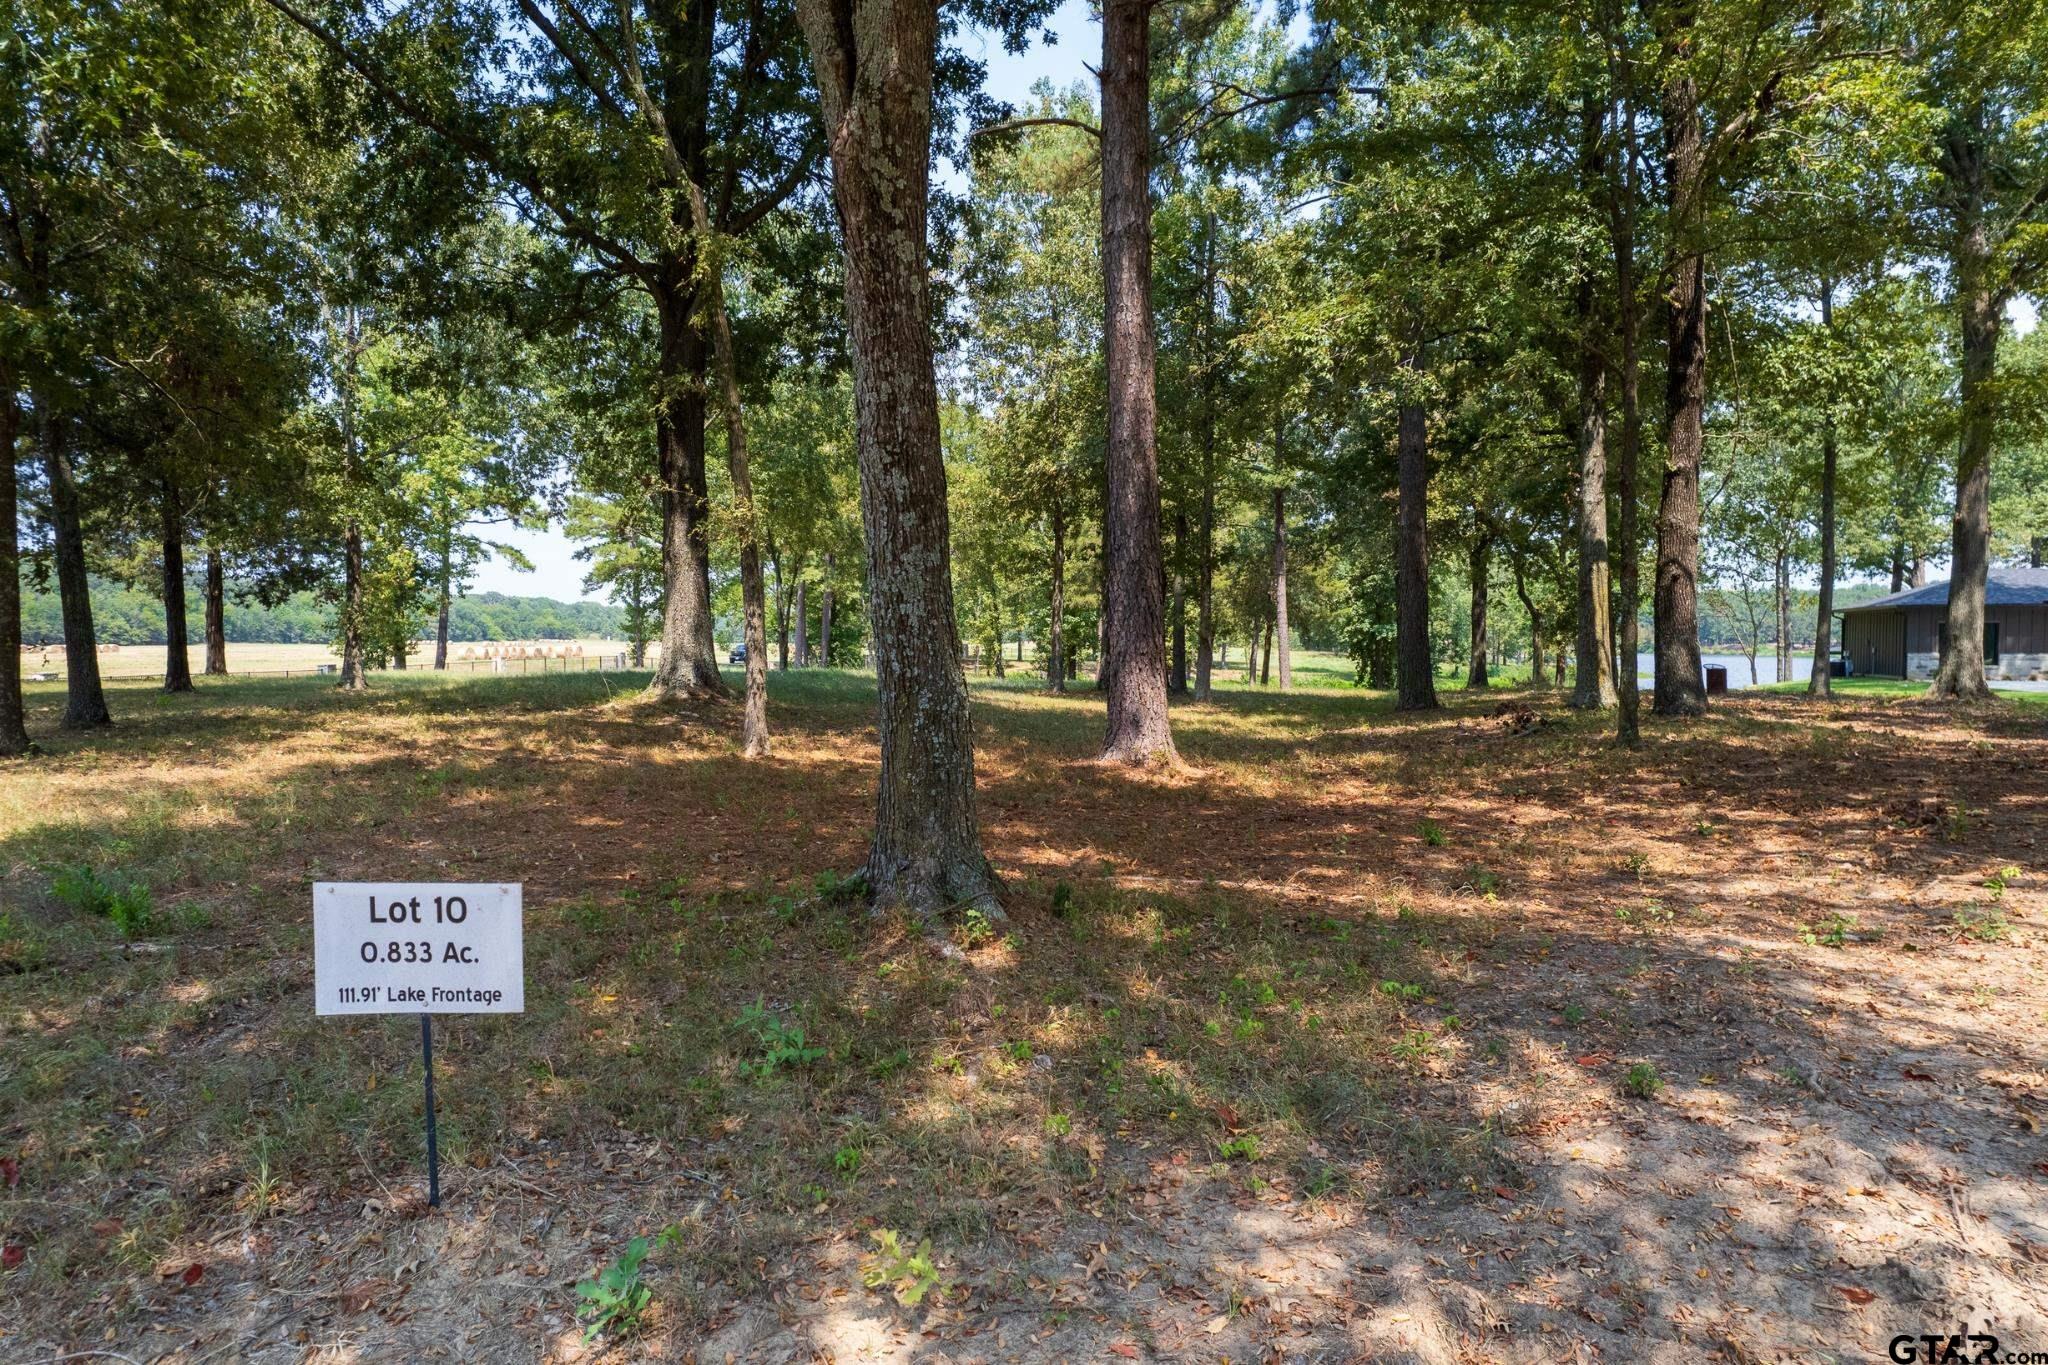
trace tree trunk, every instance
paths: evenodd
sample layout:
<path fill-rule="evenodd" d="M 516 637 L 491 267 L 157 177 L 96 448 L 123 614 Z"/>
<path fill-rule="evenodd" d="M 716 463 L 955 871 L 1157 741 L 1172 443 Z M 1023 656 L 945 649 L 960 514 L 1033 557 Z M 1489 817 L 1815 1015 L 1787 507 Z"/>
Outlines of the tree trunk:
<path fill-rule="evenodd" d="M 791 648 L 790 638 L 791 624 L 791 606 L 788 586 L 782 573 L 780 556 L 770 544 L 770 559 L 775 585 L 776 615 L 778 643 L 778 668 L 785 671 L 790 668 Z"/>
<path fill-rule="evenodd" d="M 727 441 L 728 469 L 733 491 L 734 521 L 738 529 L 743 611 L 743 641 L 745 649 L 743 708 L 743 753 L 749 758 L 766 756 L 770 749 L 766 693 L 765 584 L 761 561 L 761 528 L 754 497 L 736 360 L 722 282 L 722 263 L 712 250 L 712 223 L 701 190 L 694 181 L 685 181 L 700 252 L 713 253 L 703 282 Z M 829 579 L 832 556 L 826 555 L 827 584 L 823 615 L 828 653 L 831 610 Z"/>
<path fill-rule="evenodd" d="M 1905 583 L 1906 565 L 1906 548 L 1902 545 L 1894 547 L 1891 561 L 1890 592 L 1896 594 L 1902 591 Z"/>
<path fill-rule="evenodd" d="M 1689 72 L 1668 78 L 1664 91 L 1666 189 L 1672 233 L 1671 281 L 1666 297 L 1668 347 L 1666 460 L 1658 512 L 1654 623 L 1655 676 L 1652 708 L 1661 715 L 1698 715 L 1707 708 L 1698 634 L 1699 489 L 1707 352 L 1704 225 L 1707 172 L 1696 81 Z M 1666 39 L 1669 48 L 1690 42 L 1683 31 Z"/>
<path fill-rule="evenodd" d="M 1791 677 L 1791 592 L 1789 551 L 1781 549 L 1777 555 L 1774 570 L 1774 621 L 1777 649 L 1776 665 L 1774 670 L 1775 680 L 1780 682 L 1789 681 Z"/>
<path fill-rule="evenodd" d="M 713 637 L 709 582 L 708 507 L 705 442 L 707 356 L 702 334 L 689 318 L 696 295 L 689 282 L 693 261 L 674 266 L 654 291 L 660 334 L 656 384 L 662 396 L 656 414 L 656 439 L 665 515 L 663 564 L 666 593 L 659 662 L 648 689 L 650 696 L 673 699 L 725 694 Z"/>
<path fill-rule="evenodd" d="M 22 690 L 21 611 L 18 533 L 18 500 L 16 458 L 21 422 L 16 380 L 11 367 L 0 362 L 0 757 L 21 756 L 32 750 L 25 726 L 25 705 Z"/>
<path fill-rule="evenodd" d="M 1188 520 L 1184 510 L 1177 510 L 1175 523 L 1174 562 L 1170 614 L 1171 661 L 1169 675 L 1169 691 L 1171 695 L 1184 696 L 1189 693 L 1190 679 L 1187 635 L 1185 570 L 1188 535 Z"/>
<path fill-rule="evenodd" d="M 1104 342 L 1107 379 L 1106 624 L 1107 722 L 1101 759 L 1134 764 L 1177 761 L 1167 711 L 1159 483 L 1156 444 L 1155 339 L 1151 302 L 1151 212 L 1149 174 L 1152 134 L 1149 103 L 1149 0 L 1103 0 L 1101 231 L 1106 313 Z"/>
<path fill-rule="evenodd" d="M 828 668 L 832 666 L 832 636 L 835 599 L 832 578 L 834 567 L 834 557 L 830 551 L 823 556 L 823 579 L 821 585 L 820 628 L 818 649 L 820 665 Z"/>
<path fill-rule="evenodd" d="M 949 563 L 949 529 L 928 296 L 927 213 L 938 11 L 928 0 L 798 0 L 798 12 L 810 49 L 831 159 L 845 263 L 845 297 L 854 361 L 857 442 L 877 685 L 881 763 L 875 835 L 865 874 L 879 905 L 900 904 L 929 919 L 966 908 L 999 920 L 998 883 L 980 845 L 970 714 L 962 670 Z"/>
<path fill-rule="evenodd" d="M 1051 537 L 1049 623 L 1049 653 L 1047 669 L 1047 691 L 1055 693 L 1064 693 L 1066 689 L 1067 663 L 1064 638 L 1066 531 L 1063 505 L 1056 492 L 1052 498 L 1050 516 Z"/>
<path fill-rule="evenodd" d="M 1263 623 L 1263 644 L 1260 654 L 1259 684 L 1263 686 L 1270 685 L 1274 636 L 1273 622 L 1270 617 Z"/>
<path fill-rule="evenodd" d="M 1490 686 L 1488 667 L 1488 580 L 1490 572 L 1491 537 L 1483 531 L 1475 537 L 1469 551 L 1470 603 L 1470 634 L 1466 688 L 1484 690 Z"/>
<path fill-rule="evenodd" d="M 166 671 L 162 688 L 167 694 L 194 691 L 189 656 L 184 550 L 185 530 L 183 508 L 175 481 L 167 475 L 160 480 L 162 593 L 166 625 Z"/>
<path fill-rule="evenodd" d="M 226 652 L 224 568 L 220 551 L 209 549 L 206 556 L 206 569 L 204 615 L 205 655 L 204 671 L 207 676 L 226 676 L 228 672 Z"/>
<path fill-rule="evenodd" d="M 1285 491 L 1284 486 L 1276 485 L 1273 491 L 1273 604 L 1275 624 L 1274 631 L 1278 659 L 1279 687 L 1282 692 L 1292 691 L 1291 644 L 1288 605 Z"/>
<path fill-rule="evenodd" d="M 1942 167 L 1953 187 L 1955 228 L 1952 269 L 1960 315 L 1960 389 L 1961 419 L 1946 626 L 1947 643 L 1927 695 L 1972 701 L 1988 697 L 1984 653 L 1988 551 L 1990 470 L 1995 419 L 1992 386 L 2002 323 L 2003 300 L 1992 282 L 1992 242 L 1983 202 L 1989 175 L 1982 139 L 1982 107 L 1949 131 Z"/>
<path fill-rule="evenodd" d="M 1607 501 L 1606 396 L 1607 363 L 1591 335 L 1593 320 L 1593 293 L 1590 277 L 1580 281 L 1578 314 L 1587 334 L 1581 342 L 1579 383 L 1578 496 L 1578 618 L 1575 685 L 1570 705 L 1584 709 L 1599 709 L 1617 705 L 1611 601 L 1612 590 Z"/>
<path fill-rule="evenodd" d="M 337 686 L 341 690 L 362 690 L 367 687 L 362 630 L 363 622 L 363 542 L 360 525 L 354 518 L 349 518 L 344 528 L 344 593 L 342 609 L 342 658 Z"/>
<path fill-rule="evenodd" d="M 1615 266 L 1622 422 L 1622 433 L 1616 470 L 1619 558 L 1616 566 L 1617 742 L 1631 749 L 1639 744 L 1640 681 L 1639 674 L 1640 559 L 1639 478 L 1641 440 L 1639 329 L 1640 318 L 1636 274 L 1635 203 L 1637 192 L 1637 156 L 1634 109 L 1624 100 L 1619 112 L 1624 130 L 1622 157 L 1610 182 L 1610 225 Z"/>
<path fill-rule="evenodd" d="M 434 661 L 433 667 L 444 672 L 448 665 L 448 652 L 452 591 L 452 529 L 444 536 L 438 590 L 438 604 Z"/>
<path fill-rule="evenodd" d="M 66 729 L 86 729 L 112 724 L 101 682 L 82 531 L 78 490 L 68 448 L 68 428 L 64 419 L 39 402 L 37 406 L 38 429 L 46 478 L 66 656 L 67 704 L 62 723 Z"/>
<path fill-rule="evenodd" d="M 795 619 L 794 632 L 794 650 L 795 666 L 799 668 L 808 667 L 810 658 L 808 623 L 807 582 L 801 575 L 795 583 L 794 606 Z"/>
<path fill-rule="evenodd" d="M 1545 684 L 1544 617 L 1527 589 L 1523 563 L 1519 554 L 1511 553 L 1510 561 L 1516 593 L 1530 621 L 1532 661 L 1531 679 L 1533 687 L 1541 689 Z M 1563 675 L 1561 671 L 1557 676 L 1558 685 L 1562 685 Z M 1563 659 L 1561 652 L 1557 661 L 1561 670 Z"/>
<path fill-rule="evenodd" d="M 1216 435 L 1214 333 L 1217 308 L 1217 276 L 1214 245 L 1215 228 L 1213 215 L 1205 218 L 1203 257 L 1205 312 L 1203 335 L 1204 362 L 1200 419 L 1201 481 L 1201 515 L 1197 596 L 1197 632 L 1194 693 L 1197 700 L 1208 701 L 1211 695 L 1216 642 L 1214 612 Z"/>
<path fill-rule="evenodd" d="M 1433 677 L 1434 664 L 1429 639 L 1430 602 L 1426 513 L 1428 475 L 1426 413 L 1418 403 L 1405 401 L 1399 409 L 1397 442 L 1398 486 L 1396 569 L 1396 710 L 1434 709 L 1438 706 Z M 1403 362 L 1412 375 L 1419 375 L 1419 357 L 1412 355 Z"/>

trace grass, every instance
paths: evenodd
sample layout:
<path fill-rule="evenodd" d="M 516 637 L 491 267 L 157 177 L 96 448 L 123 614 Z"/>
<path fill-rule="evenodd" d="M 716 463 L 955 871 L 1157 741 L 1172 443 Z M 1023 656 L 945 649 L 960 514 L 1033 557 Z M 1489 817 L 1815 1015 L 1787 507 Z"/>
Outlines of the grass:
<path fill-rule="evenodd" d="M 1856 699 L 1920 699 L 1927 695 L 1926 681 L 1890 678 L 1859 677 L 1833 679 L 1830 691 L 1840 696 Z M 2048 709 L 2048 692 L 2034 691 L 2002 690 L 1994 685 L 1993 696 L 2024 708 Z M 1770 693 L 1805 695 L 1808 683 L 1802 681 L 1766 684 L 1757 690 Z"/>
<path fill-rule="evenodd" d="M 1662 905 L 1672 865 L 1648 854 L 1683 829 L 1661 797 L 1632 806 L 1629 786 L 1730 772 L 1762 752 L 1813 764 L 1868 763 L 1804 710 L 1765 700 L 1690 726 L 1654 723 L 1642 757 L 1608 744 L 1605 723 L 1538 696 L 1554 723 L 1510 737 L 1483 698 L 1425 717 L 1395 716 L 1387 695 L 1351 688 L 1344 660 L 1306 657 L 1291 695 L 1222 680 L 1216 701 L 1173 708 L 1186 772 L 1127 775 L 1092 764 L 1102 705 L 1089 691 L 1047 697 L 1031 677 L 975 680 L 982 821 L 1022 941 L 992 936 L 956 956 L 839 894 L 868 837 L 874 772 L 872 678 L 843 670 L 772 674 L 773 759 L 744 761 L 732 704 L 667 709 L 635 699 L 644 673 L 495 677 L 379 674 L 367 696 L 343 696 L 319 679 L 208 680 L 191 697 L 114 684 L 115 730 L 81 738 L 54 729 L 61 689 L 32 687 L 30 722 L 48 754 L 0 770 L 0 1148 L 29 1174 L 18 1195 L 0 1191 L 0 1232 L 31 1249 L 10 1288 L 69 1304 L 271 1211 L 412 1178 L 421 1080 L 412 1020 L 312 1016 L 308 883 L 328 879 L 522 880 L 527 885 L 527 1014 L 451 1020 L 438 1030 L 442 1153 L 455 1177 L 619 1137 L 677 1152 L 732 1210 L 662 1252 L 688 1280 L 745 1291 L 784 1250 L 831 1228 L 860 1234 L 881 1283 L 897 1296 L 937 1289 L 947 1256 L 1032 1210 L 1121 1198 L 1138 1153 L 1182 1152 L 1223 1199 L 1287 1185 L 1358 1205 L 1515 1186 L 1516 1086 L 1540 1095 L 1528 1055 L 1558 997 L 1531 1000 L 1528 1020 L 1478 1010 L 1470 993 L 1536 953 L 1527 916 L 1568 904 L 1588 942 L 1613 941 L 1613 906 Z M 61 869 L 88 869 L 101 889 L 133 886 L 150 912 L 134 938 L 53 881 Z M 1686 859 L 1739 855 L 1746 827 L 1717 815 L 1712 841 L 1687 835 Z M 2006 921 L 1984 914 L 1950 921 L 1954 935 L 1995 943 Z M 1610 1015 L 1568 1005 L 1568 1026 L 1594 1033 Z M 613 1287 L 637 1317 L 637 1260 Z"/>

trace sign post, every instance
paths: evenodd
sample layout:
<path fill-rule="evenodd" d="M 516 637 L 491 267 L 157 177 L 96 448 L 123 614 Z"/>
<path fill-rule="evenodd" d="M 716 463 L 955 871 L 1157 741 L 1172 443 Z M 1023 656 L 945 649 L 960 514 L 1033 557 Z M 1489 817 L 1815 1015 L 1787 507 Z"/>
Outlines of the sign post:
<path fill-rule="evenodd" d="M 517 884 L 406 883 L 317 883 L 314 887 L 315 986 L 317 1015 L 418 1013 L 421 1025 L 429 1206 L 439 1207 L 437 1127 L 431 1020 L 435 1013 L 523 1013 L 523 888 Z"/>

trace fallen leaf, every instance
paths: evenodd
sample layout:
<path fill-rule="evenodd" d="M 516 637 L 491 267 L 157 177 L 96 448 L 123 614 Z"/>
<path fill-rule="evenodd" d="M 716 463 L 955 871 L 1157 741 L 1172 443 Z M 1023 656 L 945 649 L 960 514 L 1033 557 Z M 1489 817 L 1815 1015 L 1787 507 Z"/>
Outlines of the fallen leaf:
<path fill-rule="evenodd" d="M 20 1180 L 20 1168 L 18 1158 L 11 1157 L 0 1157 L 0 1184 L 9 1189 L 17 1187 Z"/>
<path fill-rule="evenodd" d="M 1108 1348 L 1115 1354 L 1128 1359 L 1136 1359 L 1139 1354 L 1137 1347 L 1127 1343 L 1115 1343 Z"/>
<path fill-rule="evenodd" d="M 1206 1329 L 1209 1334 L 1219 1334 L 1225 1330 L 1229 1321 L 1228 1315 L 1219 1314 L 1206 1324 Z"/>
<path fill-rule="evenodd" d="M 204 1273 L 203 1264 L 194 1262 L 188 1266 L 179 1277 L 180 1281 L 183 1286 L 189 1287 L 199 1282 Z"/>
<path fill-rule="evenodd" d="M 1874 1301 L 1876 1297 L 1875 1292 L 1856 1286 L 1837 1286 L 1837 1291 L 1853 1304 L 1866 1305 Z"/>
<path fill-rule="evenodd" d="M 1927 1072 L 1910 1067 L 1905 1067 L 1902 1071 L 1903 1076 L 1908 1079 L 1930 1082 L 1936 1080 L 1935 1076 Z"/>
<path fill-rule="evenodd" d="M 25 1248 L 16 1244 L 9 1244 L 0 1249 L 0 1269 L 12 1270 L 21 1264 L 25 1260 L 26 1252 Z"/>

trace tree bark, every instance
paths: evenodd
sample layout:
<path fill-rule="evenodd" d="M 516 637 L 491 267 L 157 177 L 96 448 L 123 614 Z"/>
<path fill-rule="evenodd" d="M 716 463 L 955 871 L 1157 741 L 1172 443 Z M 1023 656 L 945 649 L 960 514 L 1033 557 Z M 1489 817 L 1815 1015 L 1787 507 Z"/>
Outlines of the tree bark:
<path fill-rule="evenodd" d="M 1780 682 L 1789 681 L 1791 677 L 1790 645 L 1791 625 L 1790 552 L 1781 548 L 1776 558 L 1774 569 L 1774 622 L 1777 648 L 1774 672 L 1775 680 Z"/>
<path fill-rule="evenodd" d="M 1511 554 L 1510 561 L 1516 592 L 1530 621 L 1532 664 L 1531 679 L 1533 687 L 1540 689 L 1545 685 L 1544 617 L 1527 589 L 1522 559 L 1519 554 Z M 1557 679 L 1561 686 L 1562 678 L 1561 672 Z M 1557 663 L 1562 664 L 1561 655 Z"/>
<path fill-rule="evenodd" d="M 1263 686 L 1270 685 L 1273 654 L 1274 629 L 1272 620 L 1269 616 L 1263 624 L 1263 643 L 1260 652 L 1259 684 Z"/>
<path fill-rule="evenodd" d="M 439 575 L 435 650 L 433 667 L 444 672 L 448 665 L 448 652 L 452 591 L 452 545 L 453 533 L 451 528 L 444 534 Z"/>
<path fill-rule="evenodd" d="M 1101 200 L 1107 386 L 1106 621 L 1107 722 L 1101 759 L 1136 764 L 1177 761 L 1167 711 L 1159 481 L 1156 444 L 1155 337 L 1151 303 L 1149 0 L 1103 0 Z"/>
<path fill-rule="evenodd" d="M 166 671 L 162 689 L 167 693 L 192 692 L 194 687 L 190 666 L 184 555 L 185 526 L 183 509 L 176 481 L 166 474 L 160 480 L 162 591 L 166 628 Z"/>
<path fill-rule="evenodd" d="M 785 671 L 790 668 L 791 650 L 790 634 L 791 630 L 791 603 L 789 597 L 789 586 L 782 573 L 780 557 L 771 545 L 770 560 L 775 582 L 776 615 L 778 643 L 778 669 Z"/>
<path fill-rule="evenodd" d="M 363 541 L 360 524 L 351 517 L 344 528 L 344 592 L 342 610 L 342 657 L 337 687 L 343 690 L 362 690 L 367 687 L 362 630 L 363 620 Z"/>
<path fill-rule="evenodd" d="M 1274 635 L 1278 659 L 1279 687 L 1282 692 L 1290 692 L 1292 684 L 1290 631 L 1288 605 L 1285 487 L 1276 484 L 1273 491 L 1273 527 L 1274 531 L 1273 582 Z"/>
<path fill-rule="evenodd" d="M 808 624 L 807 581 L 800 575 L 795 583 L 794 604 L 795 621 L 794 628 L 794 649 L 795 667 L 806 668 L 810 661 Z"/>
<path fill-rule="evenodd" d="M 1606 398 L 1607 362 L 1591 335 L 1594 318 L 1592 283 L 1589 276 L 1580 282 L 1578 310 L 1582 329 L 1579 378 L 1578 501 L 1578 594 L 1577 669 L 1571 705 L 1583 709 L 1600 709 L 1617 705 L 1611 599 L 1612 590 L 1607 501 Z"/>
<path fill-rule="evenodd" d="M 1658 512 L 1654 623 L 1655 674 L 1652 709 L 1660 715 L 1699 715 L 1707 708 L 1698 635 L 1699 486 L 1707 357 L 1704 224 L 1707 171 L 1697 84 L 1688 69 L 1667 78 L 1664 90 L 1665 176 L 1672 235 L 1671 281 L 1665 298 L 1668 344 L 1666 461 Z M 1688 11 L 1666 41 L 1667 51 L 1678 52 L 1690 47 Z"/>
<path fill-rule="evenodd" d="M 823 578 L 821 584 L 820 625 L 818 652 L 820 665 L 829 668 L 832 664 L 832 634 L 835 599 L 832 578 L 834 567 L 834 558 L 830 551 L 823 556 Z"/>
<path fill-rule="evenodd" d="M 1198 579 L 1197 631 L 1194 694 L 1197 700 L 1208 701 L 1211 695 L 1216 642 L 1214 609 L 1216 433 L 1216 364 L 1214 346 L 1218 286 L 1214 244 L 1215 226 L 1213 216 L 1206 216 L 1204 225 L 1203 258 L 1205 300 L 1202 395 L 1200 438 L 1202 484 Z"/>
<path fill-rule="evenodd" d="M 1428 472 L 1426 412 L 1418 403 L 1405 401 L 1399 409 L 1397 442 L 1398 488 L 1396 567 L 1396 709 L 1405 711 L 1437 708 L 1429 634 L 1430 599 L 1426 519 Z M 1419 374 L 1419 357 L 1412 355 L 1403 363 L 1413 374 Z"/>
<path fill-rule="evenodd" d="M 712 247 L 712 222 L 700 189 L 693 179 L 684 182 L 698 236 L 698 252 L 711 254 L 703 280 L 727 442 L 728 470 L 733 491 L 734 517 L 740 539 L 739 550 L 742 590 L 744 647 L 743 752 L 749 758 L 766 756 L 770 749 L 766 691 L 765 584 L 761 561 L 761 527 L 753 492 L 744 418 L 733 343 L 722 282 L 722 264 Z M 829 579 L 831 556 L 825 560 L 828 577 L 823 615 L 828 653 L 831 610 Z"/>
<path fill-rule="evenodd" d="M 25 705 L 22 690 L 21 611 L 19 561 L 16 456 L 22 422 L 15 376 L 10 366 L 0 363 L 0 758 L 29 754 L 32 748 L 25 726 Z"/>
<path fill-rule="evenodd" d="M 656 414 L 656 435 L 665 517 L 663 562 L 666 593 L 659 660 L 648 690 L 651 696 L 674 699 L 725 694 L 713 637 L 709 585 L 708 502 L 704 437 L 707 360 L 703 338 L 688 316 L 695 295 L 686 280 L 668 282 L 654 291 L 661 336 L 657 373 L 662 398 Z"/>
<path fill-rule="evenodd" d="M 938 10 L 925 0 L 797 0 L 826 128 L 845 262 L 845 299 L 853 352 L 859 464 L 877 688 L 881 763 L 875 836 L 864 875 L 879 905 L 901 904 L 929 920 L 963 908 L 1000 920 L 999 885 L 980 845 L 970 716 L 960 656 L 949 564 L 949 527 L 929 307 L 927 217 Z"/>
<path fill-rule="evenodd" d="M 206 556 L 206 568 L 204 614 L 205 656 L 204 671 L 207 676 L 226 676 L 228 672 L 226 650 L 224 568 L 220 551 L 209 549 Z"/>
<path fill-rule="evenodd" d="M 1047 691 L 1055 693 L 1065 693 L 1067 663 L 1064 637 L 1066 532 L 1064 508 L 1057 491 L 1051 500 L 1050 516 L 1051 544 L 1050 562 L 1049 651 L 1047 671 Z"/>
<path fill-rule="evenodd" d="M 1946 625 L 1947 644 L 1927 693 L 1931 697 L 1978 701 L 1989 696 L 1983 652 L 1987 591 L 1990 473 L 1995 417 L 1992 391 L 2004 301 L 1992 281 L 1992 238 L 1986 219 L 1985 197 L 1989 174 L 1982 142 L 1982 106 L 1950 129 L 1942 167 L 1952 185 L 1954 228 L 1951 266 L 1955 282 L 1961 334 L 1960 396 L 1961 418 Z"/>
<path fill-rule="evenodd" d="M 1620 109 L 1623 154 L 1610 182 L 1610 226 L 1615 266 L 1622 428 L 1616 475 L 1619 551 L 1616 568 L 1617 742 L 1631 749 L 1639 744 L 1640 681 L 1639 674 L 1640 559 L 1639 480 L 1641 437 L 1640 382 L 1640 316 L 1636 277 L 1635 208 L 1638 181 L 1634 110 L 1625 98 Z"/>
<path fill-rule="evenodd" d="M 1485 690 L 1491 685 L 1488 670 L 1488 579 L 1490 571 L 1491 536 L 1482 531 L 1473 541 L 1469 552 L 1470 600 L 1470 640 L 1468 673 L 1466 684 L 1468 690 Z"/>
<path fill-rule="evenodd" d="M 82 531 L 78 489 L 68 447 L 68 426 L 63 418 L 38 401 L 38 431 L 48 489 L 49 517 L 52 530 L 66 655 L 67 704 L 62 723 L 66 729 L 88 729 L 112 724 L 101 682 Z"/>
<path fill-rule="evenodd" d="M 1188 537 L 1188 519 L 1184 510 L 1177 510 L 1175 519 L 1174 560 L 1170 614 L 1170 632 L 1171 658 L 1169 674 L 1169 694 L 1179 696 L 1188 694 L 1190 686 L 1186 610 L 1186 590 L 1185 571 Z"/>

